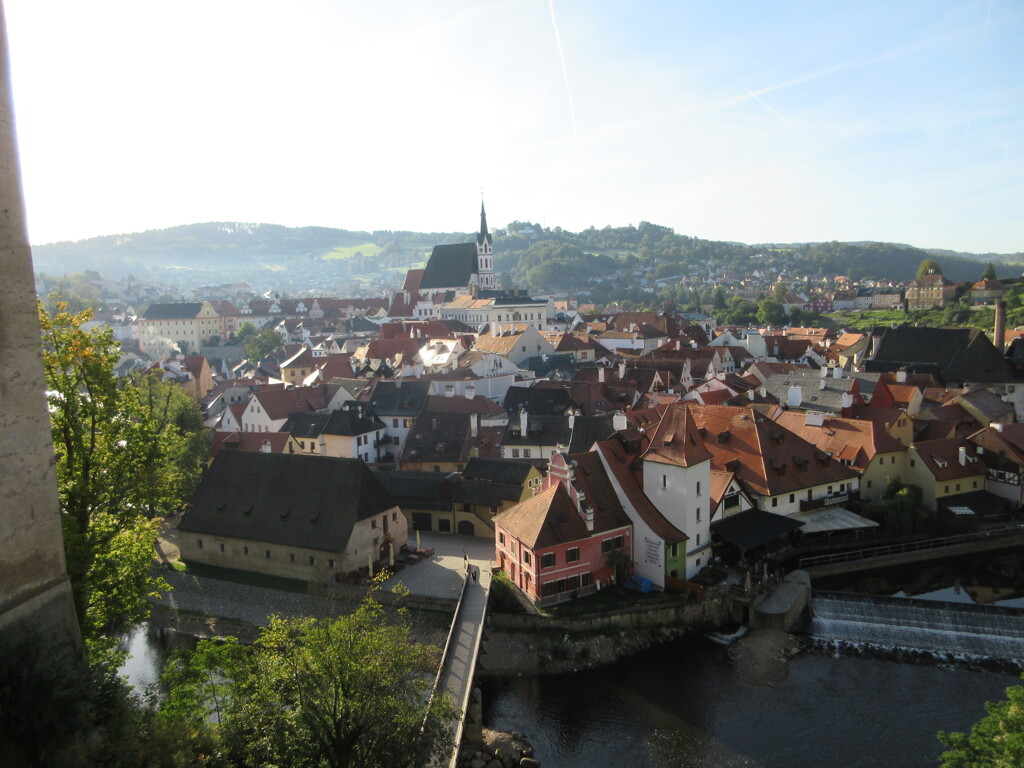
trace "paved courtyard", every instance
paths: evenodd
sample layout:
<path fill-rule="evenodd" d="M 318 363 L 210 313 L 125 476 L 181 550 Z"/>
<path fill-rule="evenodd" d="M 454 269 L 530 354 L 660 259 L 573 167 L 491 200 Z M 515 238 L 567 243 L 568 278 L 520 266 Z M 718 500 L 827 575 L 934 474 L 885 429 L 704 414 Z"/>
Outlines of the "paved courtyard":
<path fill-rule="evenodd" d="M 462 535 L 430 532 L 420 532 L 420 546 L 424 549 L 434 549 L 435 553 L 432 558 L 406 567 L 384 584 L 388 587 L 400 582 L 413 594 L 434 597 L 457 599 L 465 576 L 464 566 L 467 555 L 471 564 L 480 568 L 482 572 L 489 573 L 494 553 L 494 540 Z M 415 546 L 415 533 L 410 531 L 410 547 Z"/>

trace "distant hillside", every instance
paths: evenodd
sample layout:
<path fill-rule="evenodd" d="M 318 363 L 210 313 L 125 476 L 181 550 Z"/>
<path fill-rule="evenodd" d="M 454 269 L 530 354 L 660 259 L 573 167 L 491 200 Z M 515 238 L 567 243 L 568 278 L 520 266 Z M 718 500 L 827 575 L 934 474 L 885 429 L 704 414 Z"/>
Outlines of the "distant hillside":
<path fill-rule="evenodd" d="M 291 280 L 293 287 L 320 282 L 317 277 L 334 280 L 398 279 L 405 269 L 421 264 L 435 244 L 465 241 L 473 236 L 463 233 L 422 233 L 399 231 L 353 231 L 323 227 L 292 228 L 278 225 L 213 222 L 34 246 L 33 255 L 37 273 L 60 274 L 92 270 L 116 279 L 127 275 L 193 285 L 226 280 L 244 280 L 269 286 Z M 727 270 L 746 275 L 769 264 L 769 269 L 798 275 L 845 274 L 852 278 L 912 279 L 921 260 L 935 254 L 950 280 L 977 280 L 985 262 L 995 261 L 1000 275 L 1019 275 L 1024 255 L 964 254 L 885 243 L 806 243 L 758 245 L 706 240 L 676 233 L 672 229 L 642 221 L 639 226 L 591 228 L 578 233 L 517 221 L 495 231 L 496 268 L 513 280 L 536 289 L 578 288 L 618 268 L 649 270 L 658 279 L 689 273 L 708 274 Z"/>

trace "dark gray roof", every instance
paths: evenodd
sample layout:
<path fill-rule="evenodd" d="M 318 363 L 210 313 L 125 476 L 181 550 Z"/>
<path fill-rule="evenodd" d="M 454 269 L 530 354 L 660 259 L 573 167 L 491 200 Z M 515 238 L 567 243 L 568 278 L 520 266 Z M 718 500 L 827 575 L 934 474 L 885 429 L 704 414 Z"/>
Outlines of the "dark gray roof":
<path fill-rule="evenodd" d="M 430 381 L 412 380 L 403 380 L 400 387 L 395 381 L 378 381 L 370 398 L 370 402 L 377 414 L 381 416 L 393 416 L 414 417 L 418 416 L 425 406 L 426 399 L 430 392 L 431 385 Z"/>
<path fill-rule="evenodd" d="M 456 244 L 435 246 L 427 263 L 420 284 L 420 289 L 458 288 L 468 286 L 472 275 L 478 273 L 477 260 L 477 245 L 473 242 Z"/>
<path fill-rule="evenodd" d="M 487 481 L 473 480 L 463 478 L 455 487 L 452 500 L 457 503 L 466 503 L 489 507 L 499 507 L 506 502 L 518 502 L 524 493 L 522 485 L 496 483 Z"/>
<path fill-rule="evenodd" d="M 174 319 L 195 319 L 202 307 L 202 303 L 165 303 L 163 304 L 153 304 L 148 307 L 144 317 L 149 320 Z"/>
<path fill-rule="evenodd" d="M 865 369 L 871 371 L 891 371 L 903 367 L 914 373 L 934 373 L 947 385 L 960 385 L 966 382 L 1005 382 L 1015 380 L 1004 358 L 982 330 L 974 328 L 958 328 L 946 329 L 908 326 L 904 325 L 885 330 L 876 353 L 871 359 L 865 361 Z"/>
<path fill-rule="evenodd" d="M 711 533 L 744 550 L 749 551 L 769 543 L 793 530 L 803 526 L 803 522 L 787 517 L 760 510 L 750 509 L 711 523 Z"/>
<path fill-rule="evenodd" d="M 522 486 L 534 465 L 529 461 L 519 461 L 504 459 L 477 458 L 470 459 L 462 473 L 463 477 L 467 479 L 488 481 L 497 483 Z"/>
<path fill-rule="evenodd" d="M 504 435 L 502 443 L 509 446 L 556 445 L 567 446 L 566 451 L 570 453 L 588 452 L 595 443 L 609 438 L 615 432 L 612 414 L 591 416 L 575 416 L 573 428 L 569 428 L 568 416 L 527 416 L 527 435 L 518 434 L 519 416 L 512 417 Z"/>
<path fill-rule="evenodd" d="M 313 413 L 294 413 L 289 416 L 280 431 L 289 433 L 296 439 L 316 438 L 321 434 L 330 416 L 329 414 Z"/>
<path fill-rule="evenodd" d="M 454 481 L 459 476 L 433 472 L 401 470 L 387 471 L 374 469 L 373 473 L 395 499 L 400 506 L 422 509 L 450 510 Z"/>
<path fill-rule="evenodd" d="M 540 388 L 513 386 L 507 390 L 503 405 L 507 413 L 514 417 L 519 414 L 521 407 L 525 407 L 530 415 L 545 416 L 563 415 L 576 407 L 566 390 L 553 388 Z"/>
<path fill-rule="evenodd" d="M 238 452 L 221 452 L 204 474 L 179 527 L 180 531 L 254 540 L 274 544 L 337 552 L 345 550 L 355 523 L 396 506 L 396 502 L 361 460 L 303 455 Z"/>
<path fill-rule="evenodd" d="M 366 418 L 357 411 L 345 408 L 331 413 L 327 422 L 323 428 L 323 434 L 339 436 L 353 436 L 362 435 L 386 427 L 378 417 Z"/>
<path fill-rule="evenodd" d="M 401 450 L 400 462 L 460 462 L 467 461 L 469 454 L 470 414 L 466 413 L 424 414 L 411 430 Z"/>

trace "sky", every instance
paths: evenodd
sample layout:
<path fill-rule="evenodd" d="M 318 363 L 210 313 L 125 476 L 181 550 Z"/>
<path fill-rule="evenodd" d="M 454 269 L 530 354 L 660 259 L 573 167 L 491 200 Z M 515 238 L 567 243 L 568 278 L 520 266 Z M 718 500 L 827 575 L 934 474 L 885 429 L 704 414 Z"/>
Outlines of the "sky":
<path fill-rule="evenodd" d="M 1014 0 L 807 2 L 618 2 L 595 0 L 349 0 L 5 0 L 16 118 L 30 239 L 36 244 L 210 221 L 239 221 L 366 230 L 474 231 L 482 193 L 492 227 L 519 220 L 575 231 L 650 221 L 691 236 L 748 243 L 875 240 L 982 253 L 1024 252 L 1024 3 Z"/>

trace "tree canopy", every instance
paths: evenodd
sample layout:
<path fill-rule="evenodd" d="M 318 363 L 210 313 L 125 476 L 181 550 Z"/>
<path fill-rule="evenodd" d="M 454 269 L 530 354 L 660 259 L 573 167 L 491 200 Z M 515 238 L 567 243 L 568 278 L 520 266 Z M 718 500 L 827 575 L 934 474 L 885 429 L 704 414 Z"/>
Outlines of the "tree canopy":
<path fill-rule="evenodd" d="M 275 617 L 249 649 L 234 643 L 201 642 L 194 653 L 178 652 L 170 661 L 162 678 L 170 692 L 162 707 L 162 715 L 170 721 L 182 722 L 214 742 L 218 753 L 228 765 L 270 765 L 285 768 L 364 766 L 368 768 L 426 764 L 432 755 L 451 748 L 451 721 L 457 711 L 445 696 L 429 696 L 438 661 L 438 648 L 411 642 L 405 616 L 388 617 L 379 603 L 368 597 L 353 614 L 334 619 L 286 619 Z"/>
<path fill-rule="evenodd" d="M 40 319 L 67 567 L 82 631 L 91 655 L 97 659 L 112 652 L 119 629 L 148 615 L 147 594 L 166 586 L 152 571 L 153 549 L 159 526 L 156 516 L 176 511 L 195 484 L 205 450 L 201 426 L 197 404 L 179 398 L 165 383 L 147 380 L 139 387 L 120 381 L 113 371 L 120 355 L 110 327 L 100 326 L 90 331 L 82 330 L 91 313 L 71 314 L 64 303 L 58 303 L 52 316 L 40 303 Z"/>
<path fill-rule="evenodd" d="M 941 768 L 1017 768 L 1024 765 L 1024 686 L 1016 685 L 1006 689 L 1007 701 L 986 704 L 987 716 L 973 726 L 969 734 L 957 732 L 940 732 L 937 737 L 947 748 L 940 759 Z"/>
<path fill-rule="evenodd" d="M 916 278 L 919 279 L 924 276 L 930 274 L 936 274 L 941 275 L 943 274 L 941 266 L 933 258 L 927 258 L 922 260 L 916 272 Z"/>

